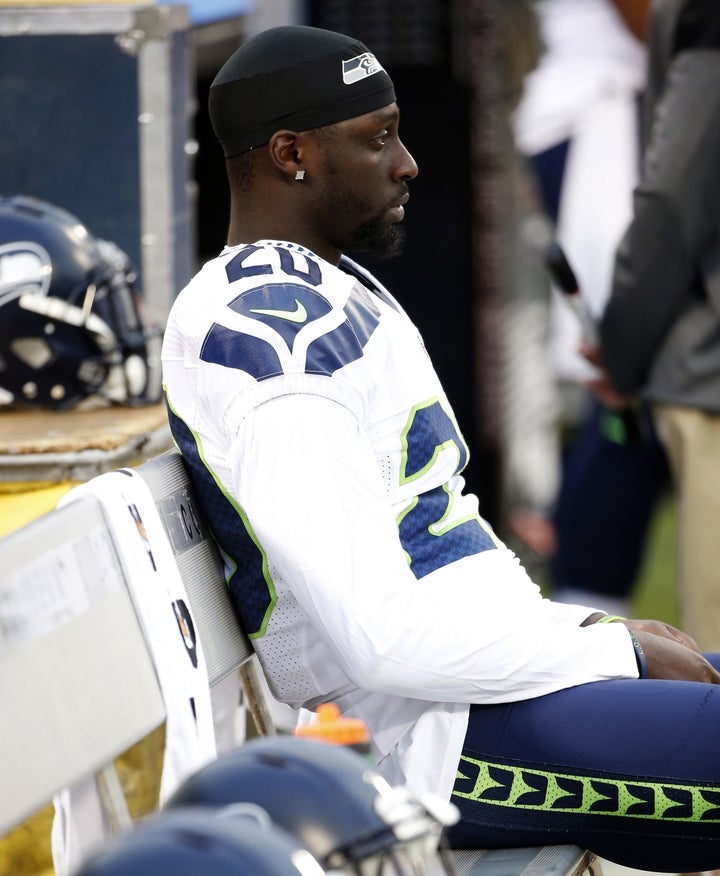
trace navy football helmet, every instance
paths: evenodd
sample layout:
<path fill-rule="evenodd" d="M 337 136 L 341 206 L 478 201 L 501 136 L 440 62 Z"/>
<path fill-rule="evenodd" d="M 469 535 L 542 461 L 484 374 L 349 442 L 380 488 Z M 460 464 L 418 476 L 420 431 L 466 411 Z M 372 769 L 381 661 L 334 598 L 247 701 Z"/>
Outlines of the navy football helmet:
<path fill-rule="evenodd" d="M 256 807 L 251 811 L 230 807 L 216 810 L 192 809 L 164 812 L 149 818 L 115 840 L 106 848 L 91 856 L 74 876 L 199 876 L 204 873 L 219 876 L 322 876 L 325 872 L 297 839 L 272 823 L 266 813 Z"/>
<path fill-rule="evenodd" d="M 94 238 L 79 218 L 48 202 L 24 196 L 0 197 L 0 404 L 66 409 L 93 395 L 125 405 L 142 405 L 158 402 L 161 394 L 160 365 L 161 329 L 148 323 L 141 310 L 135 272 L 126 254 L 112 242 Z"/>
<path fill-rule="evenodd" d="M 437 798 L 418 798 L 403 787 L 392 787 L 373 770 L 364 756 L 345 747 L 291 736 L 274 736 L 254 739 L 222 755 L 187 779 L 165 805 L 169 808 L 192 806 L 222 807 L 237 802 L 252 802 L 265 810 L 274 822 L 295 836 L 327 871 L 365 876 L 403 876 L 407 874 L 452 873 L 453 869 L 442 843 L 442 829 L 458 819 L 456 807 Z"/>

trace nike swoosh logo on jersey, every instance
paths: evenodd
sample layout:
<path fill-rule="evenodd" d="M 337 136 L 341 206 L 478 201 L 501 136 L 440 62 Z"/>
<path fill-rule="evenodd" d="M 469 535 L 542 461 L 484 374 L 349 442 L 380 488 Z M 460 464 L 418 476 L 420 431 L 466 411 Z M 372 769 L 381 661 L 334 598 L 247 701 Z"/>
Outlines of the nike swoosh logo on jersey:
<path fill-rule="evenodd" d="M 279 318 L 295 323 L 302 323 L 306 321 L 307 317 L 307 311 L 303 304 L 295 298 L 296 306 L 294 310 L 255 309 L 250 310 L 251 313 Z"/>

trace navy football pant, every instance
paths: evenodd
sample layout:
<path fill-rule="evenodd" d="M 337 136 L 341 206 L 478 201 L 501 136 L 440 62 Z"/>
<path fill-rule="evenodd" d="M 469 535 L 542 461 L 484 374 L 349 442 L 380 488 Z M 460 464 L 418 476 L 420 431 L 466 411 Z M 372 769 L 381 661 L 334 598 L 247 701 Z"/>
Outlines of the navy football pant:
<path fill-rule="evenodd" d="M 686 682 L 635 679 L 590 683 L 519 703 L 471 707 L 468 729 L 452 798 L 461 811 L 462 821 L 448 832 L 451 846 L 458 848 L 495 848 L 575 843 L 623 866 L 666 872 L 689 872 L 720 868 L 720 686 Z M 720 653 L 708 658 L 720 669 Z"/>

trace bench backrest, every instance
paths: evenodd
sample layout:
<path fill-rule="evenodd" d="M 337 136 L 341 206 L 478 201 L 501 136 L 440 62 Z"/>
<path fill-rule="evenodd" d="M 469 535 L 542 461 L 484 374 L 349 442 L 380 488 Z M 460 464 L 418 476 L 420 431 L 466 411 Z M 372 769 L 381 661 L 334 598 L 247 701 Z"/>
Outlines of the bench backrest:
<path fill-rule="evenodd" d="M 198 638 L 204 649 L 211 687 L 232 671 L 239 671 L 247 704 L 256 732 L 260 735 L 274 734 L 276 730 L 273 715 L 267 699 L 261 673 L 252 657 L 254 652 L 251 642 L 240 626 L 230 600 L 219 550 L 202 519 L 182 457 L 177 450 L 169 450 L 134 469 L 144 480 L 150 491 L 171 545 L 197 627 Z"/>
<path fill-rule="evenodd" d="M 0 773 L 3 777 L 0 799 L 0 835 L 20 823 L 64 788 L 91 774 L 113 782 L 112 761 L 162 723 L 167 715 L 153 662 L 132 602 L 122 560 L 122 546 L 117 544 L 100 501 L 90 491 L 0 540 L 0 740 Z M 198 638 L 203 648 L 211 687 L 238 669 L 258 734 L 275 732 L 258 674 L 250 660 L 254 652 L 235 617 L 226 586 L 220 553 L 201 518 L 181 456 L 171 450 L 133 469 L 145 481 L 162 522 L 190 603 Z"/>
<path fill-rule="evenodd" d="M 202 520 L 182 458 L 177 451 L 170 450 L 137 467 L 134 471 L 142 477 L 149 489 L 173 550 L 175 560 L 188 596 L 197 627 L 198 638 L 204 649 L 211 687 L 224 677 L 244 664 L 254 653 L 251 644 L 236 620 L 225 581 L 223 566 L 218 548 Z"/>
<path fill-rule="evenodd" d="M 99 770 L 163 722 L 165 710 L 155 671 L 125 581 L 123 570 L 100 504 L 91 496 L 87 496 L 48 514 L 0 540 L 0 741 L 0 773 L 3 782 L 0 797 L 0 835 L 19 823 L 51 799 L 54 793 Z"/>
<path fill-rule="evenodd" d="M 133 469 L 144 479 L 150 491 L 171 545 L 198 629 L 198 637 L 204 649 L 211 686 L 234 670 L 239 671 L 249 711 L 258 735 L 268 735 L 276 732 L 274 719 L 266 697 L 266 690 L 255 661 L 250 661 L 255 651 L 236 618 L 225 582 L 223 565 L 219 550 L 202 519 L 185 466 L 178 451 L 170 450 Z"/>

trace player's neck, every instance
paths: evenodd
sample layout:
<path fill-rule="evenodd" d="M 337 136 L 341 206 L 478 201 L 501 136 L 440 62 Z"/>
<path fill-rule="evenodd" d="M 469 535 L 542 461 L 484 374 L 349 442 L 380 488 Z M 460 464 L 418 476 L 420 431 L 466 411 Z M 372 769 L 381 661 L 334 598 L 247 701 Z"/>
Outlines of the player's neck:
<path fill-rule="evenodd" d="M 291 223 L 275 220 L 271 218 L 265 221 L 247 221 L 247 217 L 242 217 L 241 221 L 231 220 L 228 232 L 227 241 L 227 246 L 236 246 L 243 243 L 251 243 L 258 240 L 275 240 L 295 243 L 309 250 L 332 264 L 337 265 L 340 260 L 341 252 L 325 240 L 307 230 Z"/>

